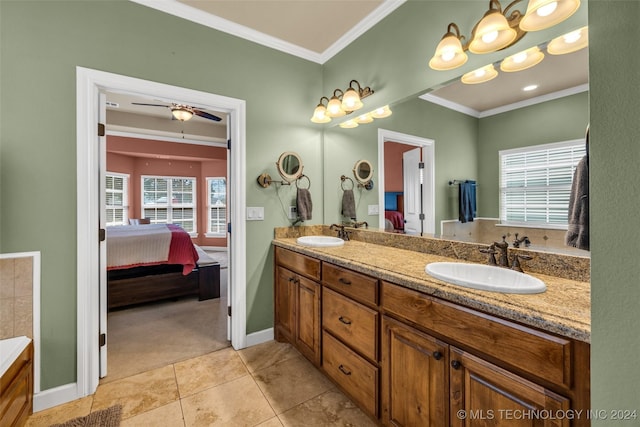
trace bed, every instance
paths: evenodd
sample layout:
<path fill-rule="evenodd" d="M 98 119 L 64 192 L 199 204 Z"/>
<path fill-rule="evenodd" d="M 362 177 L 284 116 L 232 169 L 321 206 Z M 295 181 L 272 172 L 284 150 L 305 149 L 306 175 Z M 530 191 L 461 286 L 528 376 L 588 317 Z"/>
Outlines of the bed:
<path fill-rule="evenodd" d="M 107 303 L 109 309 L 150 302 L 187 296 L 198 296 L 199 300 L 218 298 L 220 294 L 220 265 L 211 258 L 200 248 L 193 244 L 188 233 L 179 226 L 171 224 L 145 224 L 107 227 Z"/>
<path fill-rule="evenodd" d="M 404 233 L 404 201 L 402 192 L 385 192 L 385 213 L 386 225 L 385 230 L 400 233 Z"/>

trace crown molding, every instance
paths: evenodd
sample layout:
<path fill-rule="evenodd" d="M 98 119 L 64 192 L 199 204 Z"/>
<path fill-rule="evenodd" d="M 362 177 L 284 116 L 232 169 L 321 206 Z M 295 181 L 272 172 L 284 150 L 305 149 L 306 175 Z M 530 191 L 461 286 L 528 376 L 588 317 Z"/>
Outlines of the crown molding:
<path fill-rule="evenodd" d="M 419 96 L 419 98 L 424 100 L 476 118 L 483 118 L 522 108 L 552 100 L 561 98 L 588 91 L 589 84 L 581 85 L 532 98 L 492 109 L 486 110 L 481 112 L 463 105 L 452 102 L 428 93 Z"/>
<path fill-rule="evenodd" d="M 386 0 L 377 8 L 331 46 L 321 54 L 294 44 L 211 14 L 205 14 L 197 9 L 174 0 L 129 0 L 132 2 L 170 14 L 250 41 L 322 65 L 361 35 L 379 22 L 405 2 L 407 0 Z"/>

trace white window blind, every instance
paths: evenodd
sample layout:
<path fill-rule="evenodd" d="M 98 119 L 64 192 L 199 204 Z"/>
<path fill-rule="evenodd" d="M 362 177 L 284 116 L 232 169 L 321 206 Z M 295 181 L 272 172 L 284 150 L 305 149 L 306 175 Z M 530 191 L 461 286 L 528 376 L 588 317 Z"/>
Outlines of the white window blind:
<path fill-rule="evenodd" d="M 227 230 L 226 207 L 226 178 L 222 177 L 213 177 L 207 178 L 208 192 L 208 208 L 209 216 L 207 233 L 211 235 L 222 236 L 226 235 Z"/>
<path fill-rule="evenodd" d="M 142 217 L 151 219 L 151 223 L 164 223 L 180 225 L 184 230 L 192 234 L 197 232 L 196 221 L 196 179 L 192 177 L 173 177 L 151 176 L 142 176 Z"/>
<path fill-rule="evenodd" d="M 125 225 L 128 223 L 128 209 L 129 205 L 128 196 L 128 183 L 129 175 L 110 172 L 106 172 L 105 198 L 106 214 L 105 222 L 106 226 Z"/>
<path fill-rule="evenodd" d="M 566 228 L 570 193 L 575 167 L 585 155 L 585 140 L 574 140 L 563 142 L 499 151 L 500 173 L 500 223 L 511 225 L 523 225 L 553 228 Z"/>

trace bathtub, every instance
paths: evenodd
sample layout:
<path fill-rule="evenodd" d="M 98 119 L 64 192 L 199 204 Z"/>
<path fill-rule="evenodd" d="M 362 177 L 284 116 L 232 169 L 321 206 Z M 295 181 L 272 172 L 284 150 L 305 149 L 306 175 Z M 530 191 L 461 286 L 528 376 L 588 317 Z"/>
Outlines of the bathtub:
<path fill-rule="evenodd" d="M 31 339 L 22 336 L 8 339 L 0 340 L 0 427 L 24 425 L 33 408 L 33 345 Z"/>

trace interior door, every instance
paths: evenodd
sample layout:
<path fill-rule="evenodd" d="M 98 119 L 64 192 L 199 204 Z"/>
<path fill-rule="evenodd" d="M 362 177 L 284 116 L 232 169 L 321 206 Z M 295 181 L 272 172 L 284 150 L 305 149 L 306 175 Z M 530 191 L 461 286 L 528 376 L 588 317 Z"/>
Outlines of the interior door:
<path fill-rule="evenodd" d="M 233 251 L 232 250 L 231 228 L 229 219 L 231 218 L 230 209 L 233 204 L 230 199 L 232 195 L 229 189 L 232 188 L 230 181 L 231 173 L 231 143 L 230 128 L 232 118 L 230 114 L 227 117 L 227 139 L 228 143 L 227 160 L 227 174 L 226 213 L 228 225 L 227 230 L 227 268 L 220 274 L 226 274 L 227 292 L 227 304 L 228 308 L 227 313 L 227 340 L 232 341 L 232 332 L 231 309 L 233 298 L 232 293 L 233 289 L 231 281 L 231 269 L 233 265 L 231 255 Z"/>
<path fill-rule="evenodd" d="M 403 153 L 403 176 L 404 208 L 405 230 L 406 234 L 420 235 L 422 226 L 420 219 L 420 215 L 423 210 L 422 203 L 419 165 L 421 161 L 421 147 L 416 148 Z"/>
<path fill-rule="evenodd" d="M 107 345 L 106 341 L 107 333 L 107 259 L 106 238 L 101 238 L 99 244 L 99 311 L 99 334 L 100 338 L 99 361 L 99 377 L 102 378 L 107 375 Z M 99 229 L 106 231 L 106 187 L 105 183 L 106 177 L 106 132 L 102 132 L 98 139 L 99 141 L 99 175 L 98 179 L 99 203 Z M 106 124 L 106 93 L 99 93 L 98 123 Z"/>

